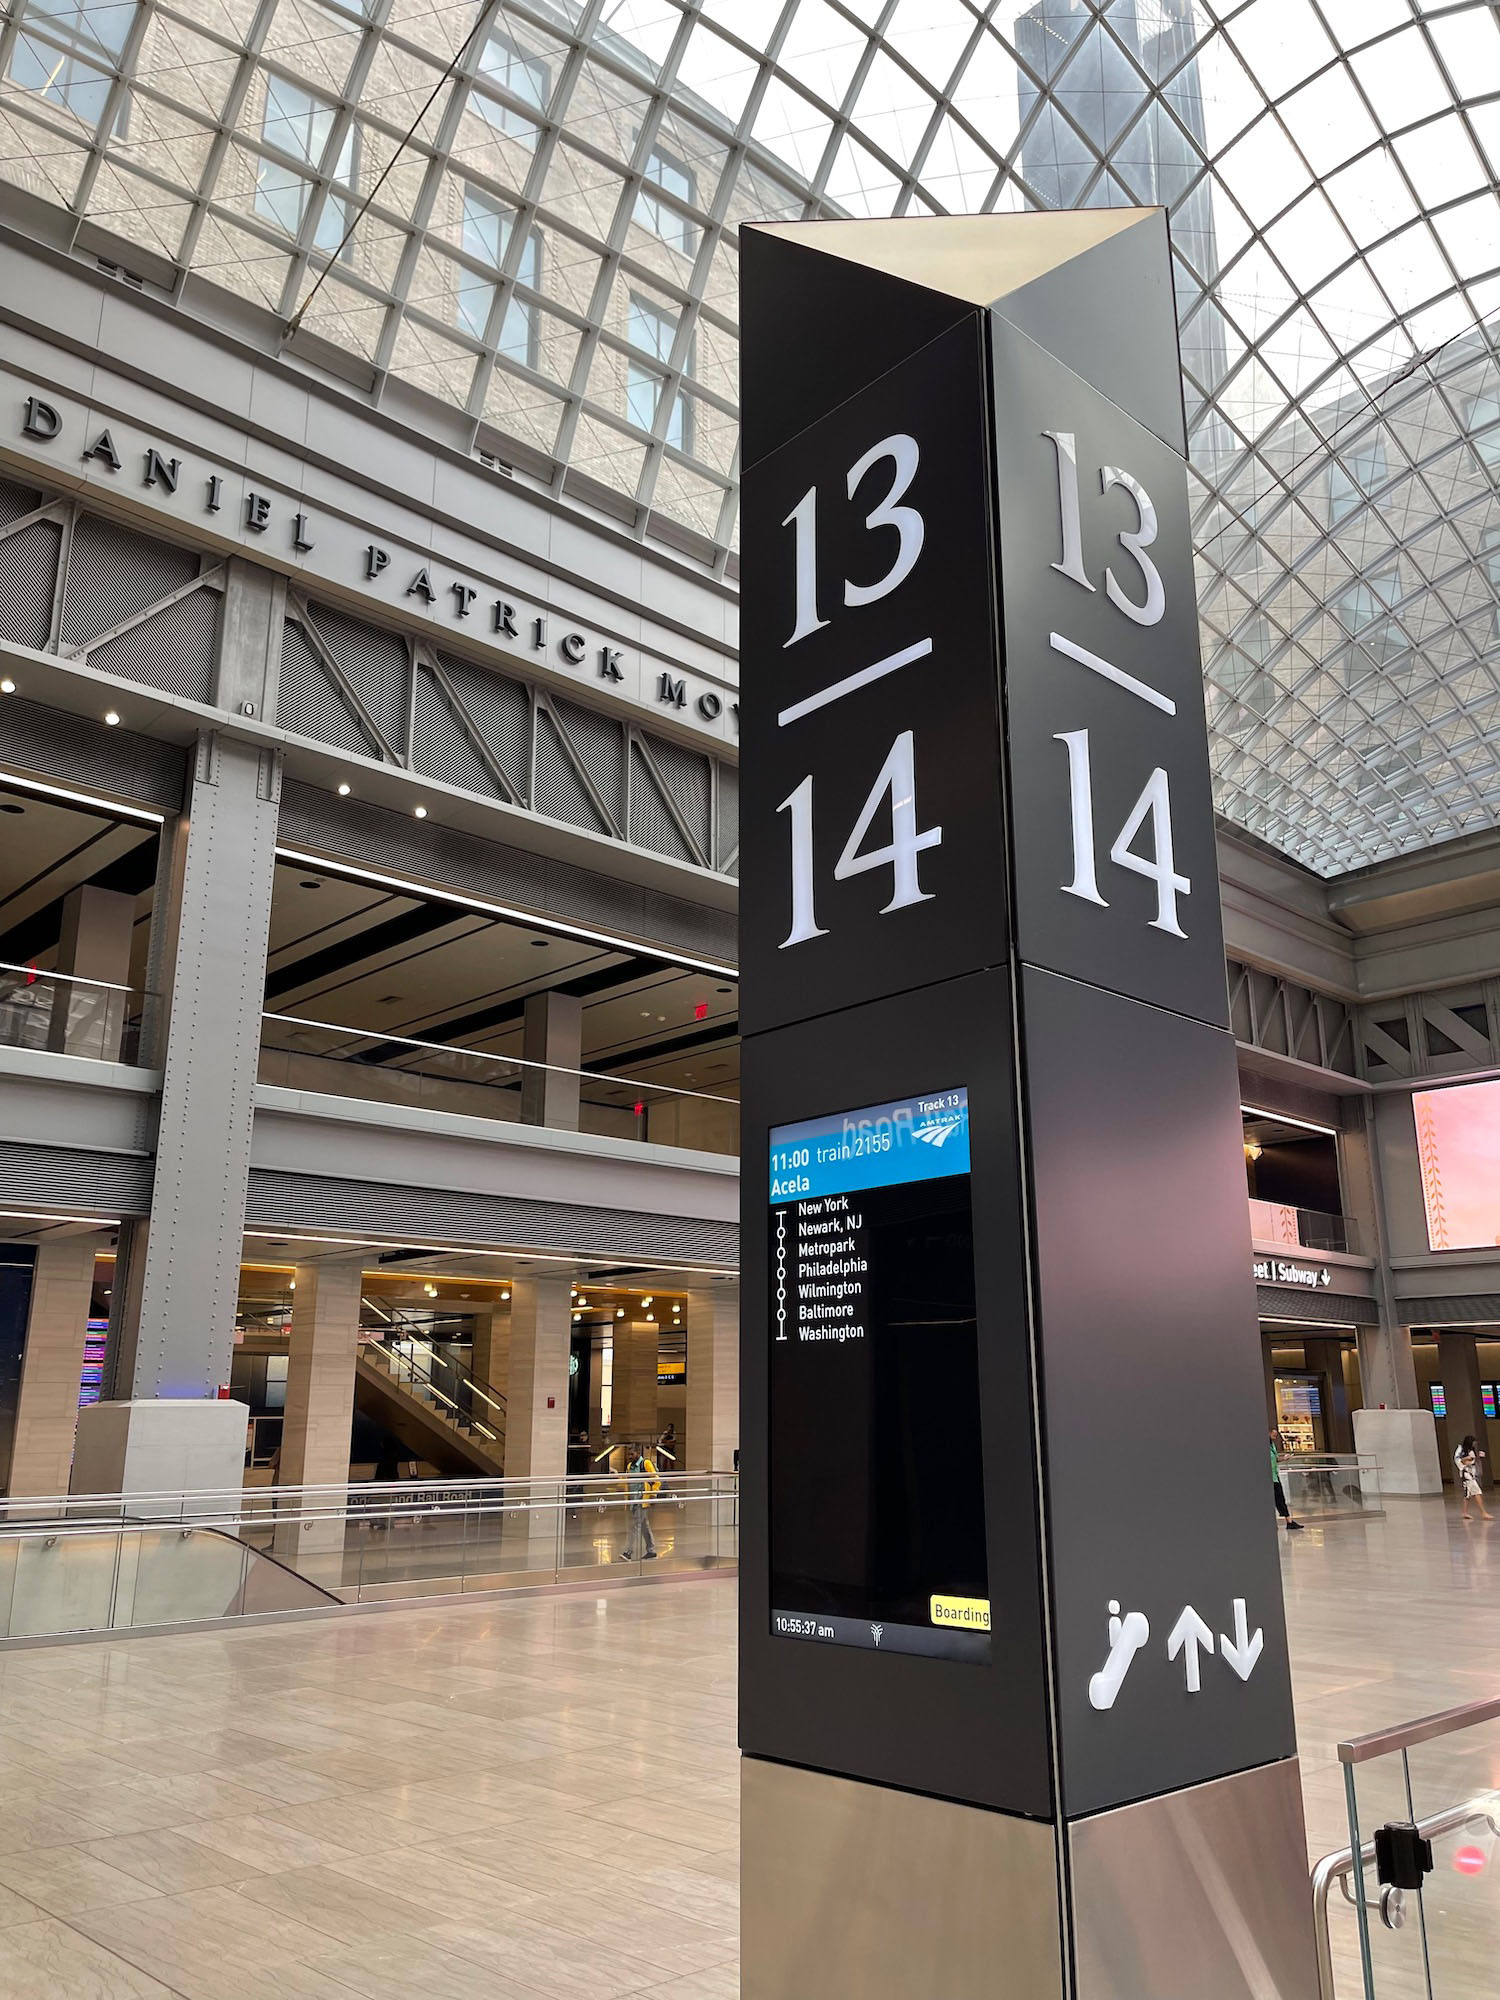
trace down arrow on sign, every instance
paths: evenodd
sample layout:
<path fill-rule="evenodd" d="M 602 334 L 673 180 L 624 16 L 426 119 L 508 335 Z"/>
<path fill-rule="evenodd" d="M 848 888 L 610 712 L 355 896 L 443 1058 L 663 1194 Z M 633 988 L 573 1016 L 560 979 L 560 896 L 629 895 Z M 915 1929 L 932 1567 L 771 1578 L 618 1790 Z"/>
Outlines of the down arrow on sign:
<path fill-rule="evenodd" d="M 1221 1633 L 1219 1643 L 1222 1656 L 1243 1682 L 1248 1680 L 1263 1650 L 1263 1630 L 1258 1627 L 1253 1635 L 1249 1635 L 1245 1600 L 1237 1598 L 1233 1602 L 1234 1642 Z"/>

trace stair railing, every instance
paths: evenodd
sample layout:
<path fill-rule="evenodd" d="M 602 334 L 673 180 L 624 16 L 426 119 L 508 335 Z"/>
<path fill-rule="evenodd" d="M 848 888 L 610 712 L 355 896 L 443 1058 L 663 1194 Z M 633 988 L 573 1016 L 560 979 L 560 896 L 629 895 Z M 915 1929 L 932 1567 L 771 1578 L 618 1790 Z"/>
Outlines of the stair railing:
<path fill-rule="evenodd" d="M 506 1425 L 506 1400 L 499 1390 L 476 1377 L 472 1369 L 453 1356 L 439 1352 L 436 1345 L 397 1320 L 381 1328 L 376 1339 L 366 1329 L 365 1347 L 379 1347 L 392 1375 L 420 1397 L 425 1390 L 439 1409 L 458 1425 L 473 1430 L 485 1444 L 498 1450 L 503 1447 Z"/>

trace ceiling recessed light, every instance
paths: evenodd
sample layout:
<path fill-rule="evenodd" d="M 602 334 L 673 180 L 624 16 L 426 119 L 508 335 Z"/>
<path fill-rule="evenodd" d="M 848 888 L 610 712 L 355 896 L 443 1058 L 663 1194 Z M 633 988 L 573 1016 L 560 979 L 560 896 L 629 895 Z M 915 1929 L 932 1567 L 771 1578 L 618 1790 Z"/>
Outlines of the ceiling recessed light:
<path fill-rule="evenodd" d="M 301 889 L 312 891 L 320 890 L 323 885 L 318 879 L 302 879 L 299 884 Z"/>
<path fill-rule="evenodd" d="M 547 948 L 551 940 L 543 938 L 533 938 L 530 942 L 534 948 Z"/>
<path fill-rule="evenodd" d="M 114 710 L 110 710 L 105 713 L 104 720 L 107 726 L 116 726 L 120 723 L 121 718 L 118 712 Z"/>
<path fill-rule="evenodd" d="M 428 815 L 428 809 L 423 805 L 417 805 L 414 809 L 414 816 L 420 819 L 425 819 Z"/>
<path fill-rule="evenodd" d="M 0 811 L 8 815 L 16 816 L 23 815 L 25 811 L 25 807 L 13 802 L 0 802 Z"/>
<path fill-rule="evenodd" d="M 337 793 L 339 797 L 346 797 L 350 795 L 351 787 L 347 782 L 338 784 Z"/>
<path fill-rule="evenodd" d="M 0 694 L 10 695 L 16 693 L 16 684 L 13 679 L 7 677 L 0 680 Z"/>
<path fill-rule="evenodd" d="M 734 990 L 730 987 L 726 986 L 719 986 L 714 990 L 719 994 L 729 994 Z"/>

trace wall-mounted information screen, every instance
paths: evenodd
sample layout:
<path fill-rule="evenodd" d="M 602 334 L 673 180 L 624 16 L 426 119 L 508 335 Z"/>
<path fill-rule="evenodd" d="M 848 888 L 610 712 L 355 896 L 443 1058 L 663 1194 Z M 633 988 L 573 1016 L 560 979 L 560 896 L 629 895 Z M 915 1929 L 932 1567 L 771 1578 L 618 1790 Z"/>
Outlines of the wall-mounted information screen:
<path fill-rule="evenodd" d="M 971 1660 L 989 1657 L 990 1607 L 983 1495 L 967 1090 L 955 1088 L 775 1128 L 770 1132 L 770 1542 L 772 1633 L 792 1639 Z"/>

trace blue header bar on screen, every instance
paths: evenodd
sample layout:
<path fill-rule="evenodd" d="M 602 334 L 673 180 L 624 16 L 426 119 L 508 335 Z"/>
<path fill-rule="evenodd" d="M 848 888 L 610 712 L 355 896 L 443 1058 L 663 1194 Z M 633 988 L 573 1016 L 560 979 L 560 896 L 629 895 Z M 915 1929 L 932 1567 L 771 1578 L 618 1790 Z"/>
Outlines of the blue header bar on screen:
<path fill-rule="evenodd" d="M 970 1171 L 969 1107 L 966 1088 L 956 1088 L 772 1128 L 770 1135 L 770 1199 L 773 1203 L 948 1177 Z"/>

